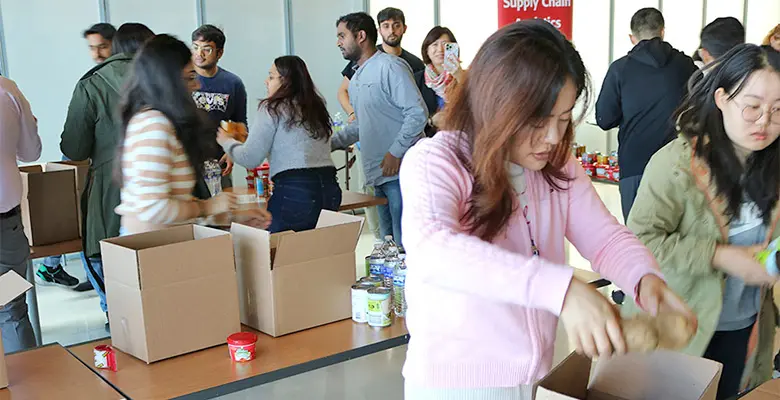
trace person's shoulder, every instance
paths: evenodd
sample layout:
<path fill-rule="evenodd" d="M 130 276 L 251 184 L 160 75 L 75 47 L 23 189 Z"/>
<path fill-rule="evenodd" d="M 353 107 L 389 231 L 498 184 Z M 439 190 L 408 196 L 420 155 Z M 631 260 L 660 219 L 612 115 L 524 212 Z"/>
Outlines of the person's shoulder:
<path fill-rule="evenodd" d="M 163 112 L 153 109 L 149 109 L 140 111 L 133 115 L 128 124 L 128 130 L 135 131 L 141 131 L 158 130 L 167 131 L 173 129 L 173 125 L 169 118 Z"/>
<path fill-rule="evenodd" d="M 678 137 L 667 144 L 655 153 L 651 158 L 647 166 L 643 176 L 653 180 L 654 177 L 665 176 L 670 172 L 679 174 L 681 172 L 686 173 L 690 172 L 690 165 L 693 149 L 689 140 L 681 134 Z M 661 179 L 667 179 L 662 177 Z"/>
<path fill-rule="evenodd" d="M 466 147 L 458 147 L 461 143 L 465 144 L 465 138 L 461 133 L 453 131 L 440 131 L 434 137 L 422 139 L 409 149 L 404 158 L 404 163 L 408 159 L 417 160 L 414 162 L 425 164 L 433 162 L 439 163 L 444 162 L 450 164 L 454 167 L 462 165 L 460 158 L 461 154 L 466 154 Z"/>
<path fill-rule="evenodd" d="M 220 68 L 221 74 L 221 78 L 224 80 L 232 82 L 235 84 L 238 84 L 243 85 L 243 82 L 241 78 L 237 75 L 228 70 L 221 67 Z"/>
<path fill-rule="evenodd" d="M 425 69 L 425 65 L 421 59 L 414 54 L 404 49 L 402 51 L 402 58 L 407 61 L 414 73 L 416 73 Z"/>

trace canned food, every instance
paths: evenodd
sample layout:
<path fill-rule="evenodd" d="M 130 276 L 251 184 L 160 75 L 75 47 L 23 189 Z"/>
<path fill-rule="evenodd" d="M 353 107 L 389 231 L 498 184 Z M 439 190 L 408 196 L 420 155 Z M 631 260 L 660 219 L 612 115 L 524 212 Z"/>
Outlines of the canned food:
<path fill-rule="evenodd" d="M 382 278 L 378 276 L 367 276 L 365 277 L 360 279 L 359 283 L 365 283 L 370 285 L 374 287 L 377 287 L 382 286 L 383 282 Z"/>
<path fill-rule="evenodd" d="M 365 276 L 369 276 L 370 274 L 370 264 L 371 256 L 369 255 L 365 257 Z"/>
<path fill-rule="evenodd" d="M 359 281 L 351 287 L 352 315 L 352 320 L 358 323 L 364 323 L 368 322 L 368 290 L 374 287 L 374 286 Z"/>
<path fill-rule="evenodd" d="M 391 289 L 384 287 L 376 287 L 368 290 L 368 324 L 373 327 L 386 327 L 391 325 Z"/>
<path fill-rule="evenodd" d="M 96 368 L 101 369 L 107 369 L 116 372 L 117 370 L 116 355 L 114 350 L 111 346 L 107 345 L 99 345 L 94 348 L 94 364 Z"/>

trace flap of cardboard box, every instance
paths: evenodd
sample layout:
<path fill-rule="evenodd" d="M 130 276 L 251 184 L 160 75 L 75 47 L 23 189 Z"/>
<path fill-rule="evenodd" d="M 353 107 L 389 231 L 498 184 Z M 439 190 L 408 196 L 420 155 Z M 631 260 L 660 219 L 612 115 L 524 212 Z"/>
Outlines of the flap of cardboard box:
<path fill-rule="evenodd" d="M 40 164 L 32 164 L 30 165 L 20 166 L 19 168 L 20 172 L 25 173 L 42 173 L 43 171 L 43 166 Z"/>
<path fill-rule="evenodd" d="M 107 248 L 114 246 L 127 252 L 137 253 L 136 271 L 132 271 L 129 263 L 120 267 L 128 270 L 117 274 L 107 273 L 106 279 L 112 278 L 129 285 L 147 289 L 185 280 L 190 278 L 194 279 L 220 272 L 224 269 L 234 270 L 232 244 L 229 232 L 193 225 L 184 225 L 163 230 L 111 239 L 103 241 Z M 215 251 L 197 252 L 189 251 L 194 245 L 201 249 L 211 246 L 230 249 L 231 251 Z M 134 258 L 128 254 L 127 260 Z"/>
<path fill-rule="evenodd" d="M 0 307 L 4 306 L 28 290 L 32 288 L 32 284 L 31 284 L 14 271 L 10 271 L 0 276 Z"/>
<path fill-rule="evenodd" d="M 780 399 L 780 379 L 772 379 L 747 394 L 740 399 L 747 400 L 776 400 Z"/>
<path fill-rule="evenodd" d="M 354 252 L 362 227 L 362 218 L 340 213 L 335 213 L 323 210 L 320 217 L 330 221 L 322 227 L 312 230 L 293 233 L 279 236 L 273 263 L 274 268 L 286 265 L 295 264 L 306 261 L 345 253 Z"/>
<path fill-rule="evenodd" d="M 592 362 L 592 360 L 576 353 L 571 353 L 569 356 L 556 366 L 541 380 L 535 385 L 536 399 L 541 400 L 586 399 L 588 391 L 588 383 Z"/>

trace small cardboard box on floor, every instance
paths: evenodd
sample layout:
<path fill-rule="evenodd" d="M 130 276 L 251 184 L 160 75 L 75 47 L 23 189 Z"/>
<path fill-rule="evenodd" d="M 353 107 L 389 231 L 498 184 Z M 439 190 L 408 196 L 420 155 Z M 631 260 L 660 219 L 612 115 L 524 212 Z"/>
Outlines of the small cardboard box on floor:
<path fill-rule="evenodd" d="M 149 363 L 226 343 L 229 334 L 241 331 L 236 274 L 231 239 L 227 232 L 195 225 L 186 225 L 158 231 L 101 241 L 112 344 L 118 349 Z"/>
<path fill-rule="evenodd" d="M 591 377 L 592 359 L 573 353 L 571 354 L 535 385 L 535 400 L 648 400 L 652 399 L 677 400 L 715 400 L 722 367 L 720 363 L 676 352 L 660 350 L 649 354 L 629 354 L 597 362 Z"/>
<path fill-rule="evenodd" d="M 72 166 L 53 163 L 46 163 L 19 167 L 22 176 L 23 188 L 23 196 L 21 204 L 24 229 L 31 246 L 48 245 L 77 239 L 80 237 L 79 208 L 77 204 L 76 175 L 76 169 Z"/>
<path fill-rule="evenodd" d="M 363 218 L 341 213 L 322 211 L 315 230 L 271 234 L 267 231 L 235 223 L 231 226 L 240 291 L 241 323 L 275 337 L 345 319 L 351 318 L 351 285 L 355 283 L 356 269 L 355 249 L 361 232 Z"/>
<path fill-rule="evenodd" d="M 0 308 L 4 307 L 8 303 L 24 293 L 32 287 L 32 285 L 15 272 L 11 271 L 0 276 Z M 4 349 L 2 339 L 2 335 L 0 335 L 0 390 L 1 390 L 9 386 L 5 359 L 4 354 Z"/>

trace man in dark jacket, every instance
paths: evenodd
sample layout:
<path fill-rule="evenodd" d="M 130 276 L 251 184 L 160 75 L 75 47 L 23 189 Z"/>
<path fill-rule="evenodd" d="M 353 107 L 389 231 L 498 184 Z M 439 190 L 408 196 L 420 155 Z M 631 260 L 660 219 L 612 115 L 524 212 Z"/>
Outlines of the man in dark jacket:
<path fill-rule="evenodd" d="M 645 168 L 652 155 L 675 137 L 675 125 L 672 116 L 686 92 L 687 81 L 697 69 L 690 57 L 677 50 L 664 40 L 664 18 L 659 10 L 652 8 L 644 8 L 635 13 L 631 21 L 631 40 L 635 47 L 625 56 L 614 62 L 609 68 L 596 105 L 596 117 L 598 125 L 605 131 L 619 126 L 618 140 L 619 144 L 620 188 L 623 216 L 627 219 Z"/>
<path fill-rule="evenodd" d="M 100 296 L 102 311 L 107 312 L 99 244 L 101 240 L 119 236 L 120 218 L 113 210 L 120 204 L 120 187 L 112 178 L 119 141 L 121 126 L 115 115 L 120 101 L 120 94 L 134 54 L 146 40 L 154 36 L 153 32 L 143 24 L 127 23 L 118 28 L 112 47 L 113 55 L 86 73 L 77 84 L 72 97 L 61 137 L 61 150 L 67 158 L 78 161 L 91 160 L 81 206 L 84 223 L 83 236 L 83 261 L 87 270 L 87 276 Z"/>

